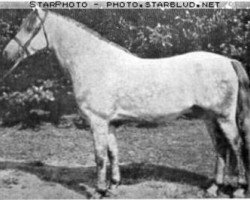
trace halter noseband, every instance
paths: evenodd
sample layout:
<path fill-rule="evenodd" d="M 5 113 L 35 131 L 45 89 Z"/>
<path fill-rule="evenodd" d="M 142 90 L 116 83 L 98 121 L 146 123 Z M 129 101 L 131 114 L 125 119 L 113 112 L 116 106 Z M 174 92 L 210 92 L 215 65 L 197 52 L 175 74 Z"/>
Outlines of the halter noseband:
<path fill-rule="evenodd" d="M 26 54 L 28 56 L 32 55 L 31 54 L 28 49 L 28 47 L 36 35 L 37 35 L 41 28 L 43 28 L 44 35 L 46 40 L 47 45 L 46 47 L 50 46 L 49 45 L 47 34 L 45 30 L 44 23 L 47 17 L 48 13 L 48 11 L 45 11 L 45 15 L 43 19 L 40 17 L 38 13 L 37 12 L 37 16 L 40 21 L 40 23 L 38 27 L 36 28 L 35 29 L 32 34 L 30 39 L 24 44 L 22 44 L 21 40 L 15 36 L 13 39 L 23 50 Z"/>

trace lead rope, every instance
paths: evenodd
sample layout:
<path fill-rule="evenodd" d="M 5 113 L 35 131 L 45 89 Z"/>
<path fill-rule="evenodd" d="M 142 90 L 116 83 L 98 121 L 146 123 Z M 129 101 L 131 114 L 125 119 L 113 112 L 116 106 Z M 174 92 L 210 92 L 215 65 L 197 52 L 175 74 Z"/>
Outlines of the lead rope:
<path fill-rule="evenodd" d="M 8 73 L 6 73 L 2 76 L 1 81 L 3 82 L 7 76 L 9 76 L 12 72 L 19 64 L 22 60 L 22 57 L 20 57 L 11 68 L 11 69 L 6 72 Z"/>

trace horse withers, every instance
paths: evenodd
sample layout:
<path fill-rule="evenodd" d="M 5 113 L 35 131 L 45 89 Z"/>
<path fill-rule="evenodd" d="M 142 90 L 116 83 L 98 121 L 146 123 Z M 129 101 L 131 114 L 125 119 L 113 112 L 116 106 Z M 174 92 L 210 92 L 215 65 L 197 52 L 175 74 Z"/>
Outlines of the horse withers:
<path fill-rule="evenodd" d="M 16 35 L 4 49 L 3 55 L 6 59 L 18 62 L 45 48 L 51 49 L 55 54 L 61 66 L 67 70 L 71 76 L 74 92 L 79 108 L 90 124 L 94 140 L 97 169 L 97 192 L 104 194 L 110 188 L 115 188 L 120 182 L 120 175 L 118 157 L 118 149 L 115 134 L 115 129 L 112 122 L 118 120 L 135 119 L 149 121 L 166 120 L 170 118 L 174 118 L 182 113 L 195 108 L 200 110 L 212 139 L 217 155 L 215 179 L 215 183 L 209 190 L 216 194 L 218 190 L 218 186 L 224 183 L 224 170 L 226 163 L 226 152 L 230 149 L 236 157 L 239 174 L 239 181 L 244 178 L 246 172 L 248 187 L 247 193 L 250 194 L 250 178 L 249 157 L 242 159 L 241 152 L 243 148 L 249 156 L 250 140 L 250 93 L 248 76 L 240 62 L 217 54 L 205 52 L 194 52 L 168 58 L 154 59 L 144 59 L 137 57 L 120 47 L 106 40 L 85 26 L 75 21 L 57 14 L 37 8 L 27 16 Z M 107 184 L 106 172 L 108 160 L 111 165 L 111 171 L 110 184 Z"/>

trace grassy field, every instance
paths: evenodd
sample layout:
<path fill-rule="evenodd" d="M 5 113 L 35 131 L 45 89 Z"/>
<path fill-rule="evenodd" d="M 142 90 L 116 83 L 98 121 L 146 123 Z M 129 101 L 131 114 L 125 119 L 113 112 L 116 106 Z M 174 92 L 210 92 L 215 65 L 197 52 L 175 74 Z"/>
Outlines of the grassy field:
<path fill-rule="evenodd" d="M 197 120 L 192 121 L 181 119 L 176 121 L 170 122 L 163 126 L 155 127 L 139 127 L 135 125 L 127 126 L 122 126 L 117 129 L 117 136 L 120 152 L 120 158 L 122 178 L 122 183 L 112 198 L 203 198 L 208 197 L 204 192 L 204 188 L 208 186 L 213 176 L 215 156 L 211 141 L 203 123 Z M 0 172 L 0 190 L 1 198 L 79 198 L 91 198 L 94 190 L 96 179 L 92 135 L 88 130 L 83 130 L 77 129 L 74 125 L 68 128 L 60 129 L 48 124 L 44 124 L 39 131 L 28 130 L 18 130 L 17 127 L 7 128 L 0 128 L 0 166 L 2 170 Z M 229 190 L 219 195 L 220 198 L 228 197 Z"/>

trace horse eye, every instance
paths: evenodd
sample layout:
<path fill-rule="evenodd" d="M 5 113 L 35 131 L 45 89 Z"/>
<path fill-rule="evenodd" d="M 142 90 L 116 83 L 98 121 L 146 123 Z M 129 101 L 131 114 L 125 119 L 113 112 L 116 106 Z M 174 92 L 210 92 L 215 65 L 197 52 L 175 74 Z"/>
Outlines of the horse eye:
<path fill-rule="evenodd" d="M 30 25 L 29 24 L 26 28 L 27 32 L 31 32 L 33 29 L 34 28 Z"/>

